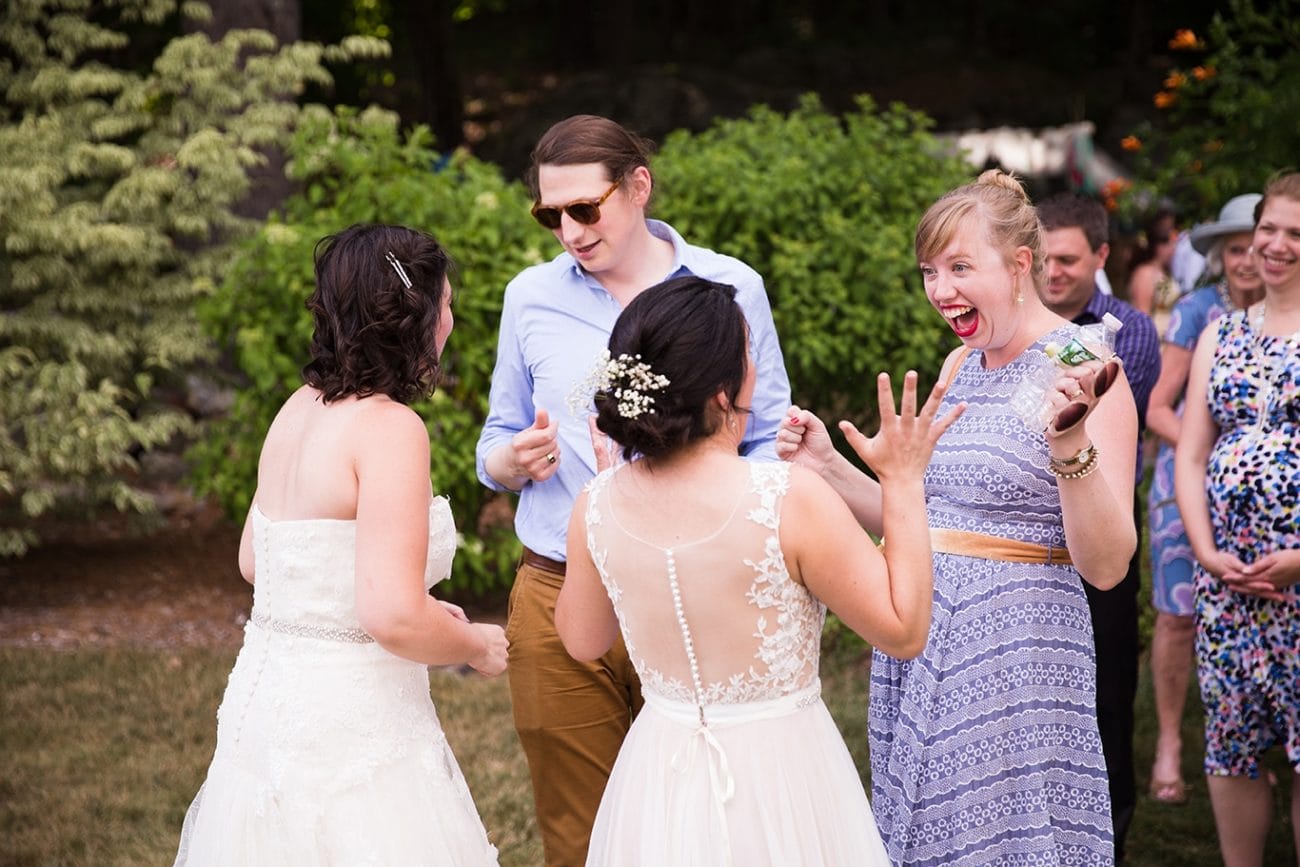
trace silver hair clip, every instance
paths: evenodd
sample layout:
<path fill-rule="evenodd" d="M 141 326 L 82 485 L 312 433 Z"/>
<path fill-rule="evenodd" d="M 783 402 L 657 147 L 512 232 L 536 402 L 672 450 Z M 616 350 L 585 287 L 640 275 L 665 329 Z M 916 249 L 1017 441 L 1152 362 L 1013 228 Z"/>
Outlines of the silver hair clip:
<path fill-rule="evenodd" d="M 386 259 L 392 266 L 398 275 L 407 290 L 412 289 L 412 282 L 403 266 L 391 251 L 386 252 Z"/>

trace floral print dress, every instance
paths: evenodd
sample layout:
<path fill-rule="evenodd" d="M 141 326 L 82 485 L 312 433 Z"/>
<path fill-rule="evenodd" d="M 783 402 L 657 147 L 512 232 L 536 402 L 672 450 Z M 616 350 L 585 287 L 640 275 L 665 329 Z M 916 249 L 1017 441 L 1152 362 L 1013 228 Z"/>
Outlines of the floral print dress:
<path fill-rule="evenodd" d="M 1210 411 L 1220 433 L 1208 461 L 1206 483 L 1210 515 L 1216 546 L 1249 564 L 1266 552 L 1300 547 L 1300 461 L 1295 448 L 1300 418 L 1300 350 L 1295 337 L 1260 336 L 1243 311 L 1219 319 L 1218 345 L 1207 389 Z M 1272 745 L 1283 743 L 1292 767 L 1300 769 L 1300 586 L 1287 587 L 1280 602 L 1238 593 L 1198 565 L 1196 571 L 1196 644 L 1199 682 L 1206 711 L 1206 773 L 1259 777 L 1259 756 Z"/>

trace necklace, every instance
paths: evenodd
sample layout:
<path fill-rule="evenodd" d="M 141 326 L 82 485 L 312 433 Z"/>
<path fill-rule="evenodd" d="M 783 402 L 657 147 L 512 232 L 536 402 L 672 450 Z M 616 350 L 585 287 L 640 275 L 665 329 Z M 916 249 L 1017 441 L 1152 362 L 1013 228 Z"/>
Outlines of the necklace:
<path fill-rule="evenodd" d="M 1263 432 L 1266 428 L 1275 385 L 1274 381 L 1277 374 L 1277 356 L 1271 356 L 1264 347 L 1265 336 L 1263 328 L 1267 311 L 1267 299 L 1258 305 L 1252 325 L 1253 335 L 1252 347 L 1261 380 L 1258 395 L 1257 417 L 1255 426 L 1256 432 Z M 1300 337 L 1300 329 L 1290 335 L 1280 338 L 1283 342 L 1280 358 L 1284 362 L 1283 371 L 1297 337 Z"/>
<path fill-rule="evenodd" d="M 1226 315 L 1238 307 L 1232 301 L 1226 279 L 1218 282 L 1215 287 L 1222 307 Z"/>

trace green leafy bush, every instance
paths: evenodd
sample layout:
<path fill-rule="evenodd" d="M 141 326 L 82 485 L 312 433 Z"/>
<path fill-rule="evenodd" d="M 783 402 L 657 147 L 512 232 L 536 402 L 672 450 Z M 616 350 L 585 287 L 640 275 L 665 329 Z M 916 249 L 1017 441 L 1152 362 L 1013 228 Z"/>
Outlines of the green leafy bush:
<path fill-rule="evenodd" d="M 654 167 L 662 201 L 655 208 L 689 240 L 744 259 L 764 277 L 796 402 L 830 420 L 845 417 L 868 422 L 875 416 L 875 374 L 883 369 L 897 375 L 912 367 L 932 381 L 955 338 L 926 301 L 912 251 L 913 233 L 923 211 L 940 195 L 970 177 L 970 170 L 954 156 L 942 154 L 924 115 L 896 104 L 881 112 L 868 97 L 860 97 L 857 109 L 840 118 L 828 112 L 812 95 L 787 116 L 759 106 L 743 119 L 722 121 L 697 136 L 679 132 L 666 139 Z"/>
<path fill-rule="evenodd" d="M 388 48 L 378 40 L 352 39 L 336 49 L 304 43 L 278 46 L 270 33 L 234 30 L 216 43 L 200 33 L 171 39 L 141 72 L 114 53 L 128 47 L 127 30 L 173 26 L 179 5 L 173 0 L 124 0 L 109 4 L 28 0 L 0 6 L 0 279 L 0 555 L 20 554 L 37 539 L 30 520 L 61 506 L 110 504 L 122 510 L 148 511 L 154 503 L 132 484 L 139 454 L 189 429 L 189 416 L 156 398 L 157 387 L 210 355 L 193 307 L 221 278 L 228 257 L 223 245 L 251 227 L 231 210 L 249 189 L 249 170 L 265 161 L 260 150 L 282 142 L 298 114 L 292 98 L 308 82 L 329 82 L 323 60 L 380 55 Z M 199 19 L 208 13 L 204 4 L 186 3 L 185 14 Z"/>
<path fill-rule="evenodd" d="M 221 345 L 230 350 L 247 380 L 227 418 L 215 424 L 191 453 L 197 487 L 216 496 L 233 515 L 243 517 L 253 493 L 260 444 L 279 404 L 301 384 L 300 370 L 306 360 L 312 322 L 303 304 L 313 288 L 313 248 L 320 238 L 357 222 L 397 223 L 429 231 L 445 246 L 458 265 L 453 277 L 455 328 L 444 353 L 444 381 L 431 400 L 414 406 L 425 417 L 432 441 L 432 480 L 435 493 L 449 495 L 463 538 L 452 586 L 476 593 L 508 585 L 519 550 L 512 530 L 510 500 L 485 489 L 475 476 L 474 448 L 486 414 L 504 286 L 519 270 L 554 254 L 554 240 L 529 217 L 529 200 L 520 183 L 506 183 L 498 169 L 462 153 L 445 158 L 434 151 L 428 131 L 419 127 L 403 137 L 395 114 L 373 110 L 307 108 L 289 149 L 289 173 L 303 188 L 238 253 L 226 280 L 203 308 L 201 316 Z"/>
<path fill-rule="evenodd" d="M 1182 62 L 1168 72 L 1163 89 L 1152 97 L 1161 114 L 1156 122 L 1144 124 L 1121 142 L 1134 156 L 1137 180 L 1122 201 L 1125 210 L 1140 212 L 1161 196 L 1172 196 L 1184 213 L 1195 219 L 1212 218 L 1227 199 L 1245 192 L 1262 190 L 1265 181 L 1278 170 L 1300 168 L 1300 8 L 1296 0 L 1258 4 L 1249 0 L 1232 0 L 1214 16 L 1204 40 L 1188 29 L 1176 32 L 1168 44 Z"/>
<path fill-rule="evenodd" d="M 444 166 L 421 128 L 402 138 L 393 116 L 382 111 L 309 110 L 290 148 L 291 172 L 304 189 L 243 248 L 219 291 L 205 306 L 203 317 L 248 379 L 231 413 L 194 452 L 196 481 L 241 516 L 253 492 L 258 448 L 277 406 L 299 384 L 311 327 L 303 303 L 312 288 L 312 248 L 319 238 L 355 222 L 392 222 L 427 229 L 440 239 L 458 262 L 456 326 L 446 352 L 447 381 L 430 402 L 417 407 L 427 420 L 433 444 L 433 488 L 449 495 L 465 538 L 453 586 L 477 592 L 508 586 L 518 549 L 510 521 L 514 499 L 490 493 L 476 481 L 473 450 L 485 415 L 504 286 L 520 269 L 558 253 L 554 240 L 531 220 L 523 187 L 503 181 L 497 169 L 464 155 L 453 155 Z M 924 299 L 910 248 L 915 223 L 929 202 L 970 174 L 956 159 L 940 155 L 923 116 L 898 106 L 879 113 L 867 99 L 848 117 L 836 119 L 811 98 L 787 117 L 759 107 L 743 120 L 722 121 L 701 135 L 676 134 L 667 141 L 654 166 L 664 201 L 662 214 L 692 241 L 741 257 L 765 276 L 797 401 L 829 417 L 874 415 L 875 371 L 915 368 L 934 378 L 952 337 Z"/>

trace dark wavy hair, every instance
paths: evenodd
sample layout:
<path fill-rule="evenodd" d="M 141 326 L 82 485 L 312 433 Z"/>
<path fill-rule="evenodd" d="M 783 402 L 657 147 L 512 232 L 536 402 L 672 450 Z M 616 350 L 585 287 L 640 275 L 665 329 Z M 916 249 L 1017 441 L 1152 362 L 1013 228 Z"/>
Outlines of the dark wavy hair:
<path fill-rule="evenodd" d="M 1133 254 L 1129 261 L 1130 272 L 1139 265 L 1154 261 L 1159 247 L 1170 240 L 1176 227 L 1176 214 L 1171 208 L 1161 207 L 1154 212 L 1144 221 L 1138 236 Z"/>
<path fill-rule="evenodd" d="M 1091 250 L 1095 253 L 1109 240 L 1109 218 L 1103 204 L 1094 198 L 1075 192 L 1063 192 L 1054 195 L 1037 205 L 1037 212 L 1044 230 L 1049 232 L 1060 229 L 1079 228 L 1085 236 Z"/>
<path fill-rule="evenodd" d="M 608 345 L 611 357 L 632 356 L 650 367 L 652 373 L 668 378 L 668 386 L 648 393 L 654 400 L 651 410 L 629 419 L 621 415 L 612 392 L 597 393 L 597 426 L 623 447 L 623 455 L 629 460 L 638 454 L 653 463 L 714 432 L 722 417 L 712 399 L 722 391 L 733 406 L 743 385 L 747 360 L 747 323 L 735 298 L 736 288 L 691 276 L 673 278 L 643 291 L 625 308 L 614 325 Z M 749 407 L 735 407 L 747 414 Z"/>
<path fill-rule="evenodd" d="M 360 224 L 321 239 L 315 247 L 316 288 L 305 304 L 312 315 L 314 329 L 310 347 L 311 360 L 302 369 L 304 381 L 321 392 L 326 403 L 345 397 L 384 394 L 403 405 L 431 394 L 436 386 L 440 370 L 436 335 L 439 327 L 445 282 L 452 268 L 451 260 L 435 238 L 426 233 L 401 226 Z M 412 282 L 408 289 L 386 255 L 391 252 Z"/>

